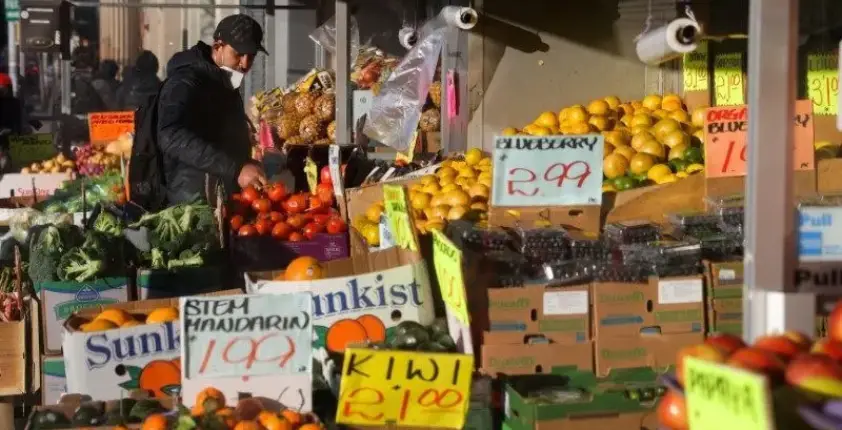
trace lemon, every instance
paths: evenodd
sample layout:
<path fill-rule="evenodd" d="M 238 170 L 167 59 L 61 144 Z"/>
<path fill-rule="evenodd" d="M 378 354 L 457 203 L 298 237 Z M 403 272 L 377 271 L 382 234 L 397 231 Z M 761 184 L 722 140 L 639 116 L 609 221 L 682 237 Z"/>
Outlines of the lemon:
<path fill-rule="evenodd" d="M 594 130 L 590 124 L 582 122 L 578 122 L 573 124 L 572 124 L 569 130 L 569 134 L 586 134 L 590 133 Z"/>
<path fill-rule="evenodd" d="M 655 118 L 661 119 L 665 118 L 669 116 L 670 112 L 662 109 L 658 109 L 652 112 L 652 116 L 657 117 Z"/>
<path fill-rule="evenodd" d="M 427 231 L 437 230 L 438 231 L 442 231 L 444 228 L 444 223 L 440 221 L 436 221 L 432 220 L 426 223 L 426 227 Z"/>
<path fill-rule="evenodd" d="M 683 179 L 688 177 L 690 175 L 686 172 L 683 171 L 675 173 L 675 176 L 680 179 Z"/>
<path fill-rule="evenodd" d="M 446 219 L 452 221 L 458 220 L 463 218 L 468 211 L 467 206 L 463 205 L 458 205 L 460 206 L 455 206 L 451 207 L 446 216 Z"/>
<path fill-rule="evenodd" d="M 629 126 L 633 128 L 636 126 L 644 126 L 649 127 L 653 124 L 652 117 L 645 113 L 636 113 L 632 119 Z"/>
<path fill-rule="evenodd" d="M 621 100 L 616 96 L 608 96 L 603 98 L 603 99 L 611 109 L 617 109 L 621 104 Z"/>
<path fill-rule="evenodd" d="M 558 114 L 558 121 L 560 125 L 563 125 L 565 121 L 566 121 L 568 116 L 569 108 L 563 108 Z"/>
<path fill-rule="evenodd" d="M 520 132 L 515 128 L 513 127 L 507 127 L 502 130 L 501 134 L 504 136 L 509 136 L 516 135 Z"/>
<path fill-rule="evenodd" d="M 469 196 L 471 197 L 472 201 L 487 201 L 489 197 L 490 192 L 489 187 L 482 184 L 476 183 L 471 186 L 468 191 Z"/>
<path fill-rule="evenodd" d="M 675 112 L 683 110 L 683 104 L 681 100 L 671 99 L 665 99 L 661 102 L 661 109 L 670 112 Z"/>
<path fill-rule="evenodd" d="M 545 111 L 540 114 L 533 123 L 540 126 L 548 128 L 557 127 L 559 123 L 557 116 L 553 112 Z"/>
<path fill-rule="evenodd" d="M 634 109 L 631 104 L 625 103 L 621 104 L 617 107 L 617 109 L 618 113 L 622 116 L 627 115 L 633 115 Z"/>
<path fill-rule="evenodd" d="M 679 103 L 679 104 L 683 103 L 682 99 L 681 98 L 678 94 L 672 93 L 668 93 L 663 95 L 662 100 L 662 104 L 669 101 L 674 101 Z"/>
<path fill-rule="evenodd" d="M 642 144 L 638 152 L 647 153 L 655 157 L 660 160 L 665 159 L 666 155 L 666 150 L 664 146 L 658 142 L 652 140 L 648 140 Z"/>
<path fill-rule="evenodd" d="M 612 151 L 612 154 L 619 155 L 630 161 L 633 156 L 637 153 L 632 147 L 628 146 L 622 146 L 620 147 L 615 147 L 614 151 Z"/>
<path fill-rule="evenodd" d="M 692 140 L 694 144 L 698 145 L 702 145 L 704 143 L 705 139 L 705 135 L 704 130 L 701 129 L 694 132 L 693 132 L 691 140 Z"/>
<path fill-rule="evenodd" d="M 442 176 L 437 182 L 440 187 L 443 187 L 447 185 L 455 183 L 454 182 L 456 177 L 451 175 L 447 175 L 449 176 Z"/>
<path fill-rule="evenodd" d="M 442 220 L 446 218 L 447 215 L 451 208 L 449 205 L 444 204 L 433 207 L 429 214 L 427 214 L 428 219 L 438 219 Z"/>
<path fill-rule="evenodd" d="M 652 155 L 645 153 L 638 153 L 633 155 L 630 161 L 629 167 L 629 171 L 633 174 L 637 175 L 645 173 L 655 164 L 656 160 Z"/>
<path fill-rule="evenodd" d="M 641 101 L 641 105 L 646 108 L 654 111 L 661 107 L 662 99 L 660 96 L 652 94 L 647 96 Z"/>
<path fill-rule="evenodd" d="M 366 220 L 372 223 L 379 223 L 381 215 L 384 209 L 382 203 L 380 204 L 376 204 L 371 206 L 366 210 L 365 215 Z"/>
<path fill-rule="evenodd" d="M 704 165 L 699 163 L 695 163 L 688 165 L 684 171 L 690 174 L 704 171 Z"/>
<path fill-rule="evenodd" d="M 598 131 L 609 130 L 613 124 L 610 119 L 605 116 L 601 115 L 594 115 L 589 118 L 588 124 L 592 126 Z"/>
<path fill-rule="evenodd" d="M 608 192 L 615 192 L 617 191 L 615 187 L 613 185 L 609 184 L 606 184 L 602 186 L 602 191 L 603 193 Z"/>
<path fill-rule="evenodd" d="M 578 122 L 582 123 L 586 122 L 589 116 L 585 108 L 579 105 L 568 108 L 567 115 L 565 119 L 571 122 Z"/>
<path fill-rule="evenodd" d="M 604 174 L 607 178 L 612 179 L 625 175 L 629 165 L 629 161 L 624 156 L 613 153 L 604 158 L 603 164 Z"/>
<path fill-rule="evenodd" d="M 672 132 L 677 130 L 681 130 L 681 126 L 679 122 L 673 119 L 669 118 L 665 118 L 660 120 L 652 126 L 651 131 L 654 136 L 659 140 L 661 140 L 667 135 Z"/>
<path fill-rule="evenodd" d="M 534 125 L 526 126 L 531 128 L 529 128 L 528 132 L 525 127 L 523 131 L 527 131 L 527 133 L 534 136 L 547 136 L 552 134 L 550 129 L 546 127 L 532 124 Z"/>
<path fill-rule="evenodd" d="M 420 178 L 419 182 L 420 184 L 425 185 L 435 182 L 438 180 L 437 176 L 430 174 L 431 175 L 426 175 Z"/>
<path fill-rule="evenodd" d="M 477 148 L 471 148 L 466 152 L 465 157 L 465 161 L 468 166 L 473 166 L 479 164 L 483 157 L 483 154 L 481 150 Z"/>
<path fill-rule="evenodd" d="M 674 130 L 661 137 L 660 141 L 665 145 L 671 148 L 679 145 L 683 145 L 690 146 L 691 142 L 691 137 L 687 134 L 680 130 Z"/>
<path fill-rule="evenodd" d="M 677 110 L 670 112 L 669 117 L 678 121 L 682 123 L 690 123 L 691 121 L 691 116 L 686 111 L 682 110 Z"/>
<path fill-rule="evenodd" d="M 628 127 L 631 127 L 632 121 L 634 117 L 633 114 L 626 114 L 622 116 L 621 115 L 620 122 L 623 124 Z"/>
<path fill-rule="evenodd" d="M 699 107 L 694 109 L 691 116 L 691 124 L 695 127 L 700 128 L 704 127 L 706 114 L 706 107 Z"/>
<path fill-rule="evenodd" d="M 657 164 L 652 166 L 647 173 L 647 178 L 657 183 L 660 178 L 667 175 L 671 175 L 672 171 L 668 165 L 664 164 Z"/>
<path fill-rule="evenodd" d="M 446 193 L 455 190 L 459 189 L 460 187 L 458 184 L 454 183 L 448 183 L 450 184 L 443 185 L 440 192 L 442 193 Z"/>
<path fill-rule="evenodd" d="M 673 174 L 668 174 L 670 175 L 665 175 L 659 178 L 659 180 L 655 181 L 657 185 L 658 184 L 664 184 L 676 182 L 678 180 L 677 176 Z"/>
<path fill-rule="evenodd" d="M 363 237 L 366 241 L 370 247 L 376 247 L 380 245 L 380 237 L 379 226 L 376 224 L 371 224 L 364 227 L 364 229 L 360 232 Z"/>
<path fill-rule="evenodd" d="M 686 143 L 682 143 L 673 146 L 669 149 L 668 160 L 678 159 L 682 159 L 685 151 L 690 147 Z"/>
<path fill-rule="evenodd" d="M 604 141 L 603 146 L 603 157 L 612 153 L 613 152 L 615 147 L 609 143 Z"/>
<path fill-rule="evenodd" d="M 588 105 L 587 110 L 589 114 L 594 115 L 605 115 L 610 108 L 610 105 L 604 100 L 592 100 Z"/>
<path fill-rule="evenodd" d="M 464 191 L 460 189 L 461 190 L 454 190 L 447 193 L 445 197 L 445 203 L 451 206 L 466 206 L 470 204 L 471 198 L 469 194 Z"/>
<path fill-rule="evenodd" d="M 443 166 L 436 171 L 436 176 L 440 177 L 452 175 L 455 176 L 456 172 L 456 171 L 452 166 L 452 162 L 451 165 L 447 166 Z"/>
<path fill-rule="evenodd" d="M 637 109 L 643 107 L 643 104 L 638 100 L 634 100 L 629 103 L 633 109 Z"/>
<path fill-rule="evenodd" d="M 835 145 L 831 142 L 826 140 L 821 140 L 823 141 L 818 141 L 814 143 L 814 150 L 818 150 L 824 147 L 832 146 Z"/>
<path fill-rule="evenodd" d="M 641 131 L 633 136 L 630 141 L 631 147 L 638 151 L 643 144 L 648 141 L 655 141 L 656 139 L 654 135 L 648 131 Z"/>
<path fill-rule="evenodd" d="M 629 145 L 631 139 L 628 133 L 620 130 L 615 130 L 611 131 L 607 131 L 603 132 L 605 142 L 613 146 L 625 146 Z"/>

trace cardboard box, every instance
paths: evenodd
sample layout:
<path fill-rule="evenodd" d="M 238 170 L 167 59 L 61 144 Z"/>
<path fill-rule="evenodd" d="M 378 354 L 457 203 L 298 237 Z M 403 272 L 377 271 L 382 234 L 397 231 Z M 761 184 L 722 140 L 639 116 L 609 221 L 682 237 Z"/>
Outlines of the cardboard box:
<path fill-rule="evenodd" d="M 551 342 L 537 343 L 531 343 L 523 333 L 511 332 L 485 332 L 481 352 L 481 370 L 485 373 L 494 377 L 499 374 L 510 375 L 520 375 L 550 373 L 556 368 L 576 369 L 593 373 L 593 346 L 592 342 L 578 343 L 555 343 Z"/>
<path fill-rule="evenodd" d="M 741 261 L 719 262 L 705 262 L 706 270 L 707 297 L 709 301 L 715 299 L 728 299 L 741 298 L 743 295 L 744 277 L 743 262 Z"/>
<path fill-rule="evenodd" d="M 714 299 L 709 302 L 707 309 L 707 329 L 709 333 L 729 333 L 742 337 L 743 317 L 743 300 L 740 298 L 732 299 Z"/>
<path fill-rule="evenodd" d="M 50 282 L 39 285 L 43 316 L 44 338 L 44 349 L 47 354 L 57 354 L 61 352 L 62 342 L 61 334 L 64 322 L 76 311 L 91 307 L 100 307 L 129 301 L 128 277 L 115 277 L 81 283 L 77 282 Z"/>
<path fill-rule="evenodd" d="M 125 397 L 126 391 L 137 389 L 152 391 L 158 398 L 165 398 L 168 391 L 181 385 L 180 356 L 180 329 L 178 321 L 152 324 L 87 333 L 79 331 L 80 325 L 89 321 L 105 309 L 122 309 L 142 319 L 151 310 L 164 307 L 179 307 L 177 298 L 118 303 L 113 305 L 89 307 L 76 312 L 63 325 L 63 347 L 68 391 L 77 394 L 88 395 L 93 400 L 110 400 Z M 142 378 L 143 371 L 155 368 L 156 378 Z M 241 290 L 228 290 L 211 294 L 218 295 L 240 294 Z"/>
<path fill-rule="evenodd" d="M 35 406 L 26 421 L 26 430 L 35 430 L 39 429 L 35 422 L 37 414 L 46 411 L 50 411 L 58 413 L 65 416 L 69 422 L 73 417 L 77 409 L 81 406 L 92 406 L 96 411 L 101 411 L 105 414 L 114 411 L 119 411 L 121 400 L 99 401 L 91 401 L 83 396 L 75 393 L 63 396 L 58 404 Z M 99 430 L 111 430 L 115 427 L 112 425 L 103 425 L 99 426 L 88 426 L 80 427 L 74 426 L 65 428 L 72 429 Z M 175 407 L 171 398 L 157 399 L 163 411 L 171 410 Z M 134 391 L 123 397 L 138 400 L 148 398 L 148 396 L 138 391 Z M 127 428 L 133 430 L 140 430 L 143 424 L 128 424 Z"/>
<path fill-rule="evenodd" d="M 58 404 L 63 394 L 67 393 L 67 382 L 64 358 L 63 356 L 42 356 L 41 359 L 42 388 L 41 395 L 43 405 L 53 405 Z"/>
<path fill-rule="evenodd" d="M 678 351 L 686 346 L 702 343 L 705 339 L 702 332 L 696 333 L 672 334 L 644 334 L 628 336 L 598 336 L 595 341 L 595 360 L 596 376 L 601 377 L 609 377 L 612 371 L 623 369 L 650 368 L 662 373 L 675 364 Z"/>
<path fill-rule="evenodd" d="M 591 290 L 590 284 L 562 287 L 549 287 L 545 285 L 535 285 L 518 288 L 488 288 L 488 317 L 490 324 L 490 331 L 513 332 L 536 334 L 541 334 L 553 341 L 561 343 L 586 343 L 591 339 L 590 316 Z"/>
<path fill-rule="evenodd" d="M 703 333 L 704 319 L 703 282 L 701 275 L 691 277 L 667 278 L 651 277 L 648 283 L 593 283 L 593 292 L 594 332 L 596 337 L 636 336 L 642 333 L 656 333 L 669 334 L 693 332 Z"/>
<path fill-rule="evenodd" d="M 137 291 L 136 296 L 140 300 L 156 299 L 205 294 L 222 290 L 223 275 L 222 270 L 217 266 L 212 267 L 186 267 L 174 271 L 164 270 L 138 269 L 136 280 Z"/>

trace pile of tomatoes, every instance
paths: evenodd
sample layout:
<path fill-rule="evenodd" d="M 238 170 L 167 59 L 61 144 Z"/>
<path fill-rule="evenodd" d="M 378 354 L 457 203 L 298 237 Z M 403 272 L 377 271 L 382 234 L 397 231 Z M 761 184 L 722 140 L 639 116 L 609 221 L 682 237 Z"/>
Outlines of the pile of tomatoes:
<path fill-rule="evenodd" d="M 347 225 L 334 206 L 333 188 L 329 171 L 326 166 L 321 172 L 320 179 L 315 194 L 305 193 L 290 193 L 283 184 L 277 183 L 268 185 L 259 190 L 252 186 L 245 187 L 240 193 L 232 195 L 229 210 L 230 215 L 229 226 L 234 233 L 241 237 L 256 236 L 270 236 L 281 241 L 297 242 L 314 239 L 318 233 L 339 234 L 347 231 Z"/>

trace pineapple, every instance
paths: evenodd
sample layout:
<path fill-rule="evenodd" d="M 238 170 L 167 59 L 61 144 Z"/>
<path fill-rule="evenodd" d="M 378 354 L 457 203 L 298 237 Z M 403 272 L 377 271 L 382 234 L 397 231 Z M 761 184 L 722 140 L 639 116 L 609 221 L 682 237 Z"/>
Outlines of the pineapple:
<path fill-rule="evenodd" d="M 277 134 L 281 139 L 286 140 L 298 134 L 299 130 L 300 120 L 294 115 L 288 114 L 281 117 L 277 125 Z"/>
<path fill-rule="evenodd" d="M 294 136 L 286 141 L 284 145 L 307 145 L 311 143 L 312 141 L 313 140 L 303 136 Z"/>
<path fill-rule="evenodd" d="M 315 100 L 314 107 L 314 113 L 321 121 L 330 121 L 334 119 L 336 106 L 334 94 L 325 94 Z"/>
<path fill-rule="evenodd" d="M 435 132 L 440 130 L 440 110 L 432 108 L 423 112 L 420 119 L 419 123 L 419 127 L 422 131 L 429 132 Z"/>
<path fill-rule="evenodd" d="M 442 90 L 442 85 L 440 81 L 436 81 L 431 84 L 429 91 L 430 98 L 435 107 L 438 108 L 441 106 Z"/>
<path fill-rule="evenodd" d="M 336 121 L 332 121 L 328 124 L 327 129 L 327 136 L 329 140 L 335 141 L 336 139 L 335 135 L 336 129 Z"/>
<path fill-rule="evenodd" d="M 291 92 L 286 94 L 282 98 L 281 103 L 283 112 L 288 114 L 296 112 L 296 100 L 298 97 L 298 93 Z"/>
<path fill-rule="evenodd" d="M 298 96 L 295 101 L 295 109 L 299 116 L 303 117 L 302 118 L 312 114 L 315 104 L 316 99 L 319 97 L 319 93 L 308 92 L 310 93 L 303 93 Z"/>
<path fill-rule="evenodd" d="M 323 124 L 316 115 L 309 115 L 302 120 L 299 126 L 299 132 L 300 136 L 307 138 L 312 141 L 317 139 L 323 136 L 325 131 Z"/>

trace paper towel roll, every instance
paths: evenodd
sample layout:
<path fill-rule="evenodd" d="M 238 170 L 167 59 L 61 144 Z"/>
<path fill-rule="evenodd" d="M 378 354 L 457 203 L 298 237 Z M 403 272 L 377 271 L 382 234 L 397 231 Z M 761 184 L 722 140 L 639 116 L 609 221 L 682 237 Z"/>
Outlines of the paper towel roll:
<path fill-rule="evenodd" d="M 399 30 L 398 36 L 400 44 L 406 49 L 410 49 L 417 43 L 418 39 L 418 33 L 414 28 L 410 27 L 404 27 Z"/>
<path fill-rule="evenodd" d="M 663 26 L 649 32 L 642 36 L 635 46 L 639 58 L 643 63 L 654 65 L 665 62 L 697 49 L 697 42 L 701 33 L 698 23 L 688 18 L 678 18 Z"/>
<path fill-rule="evenodd" d="M 478 13 L 473 8 L 454 6 L 445 6 L 440 13 L 440 17 L 449 25 L 465 30 L 470 30 L 476 26 L 478 19 Z"/>

